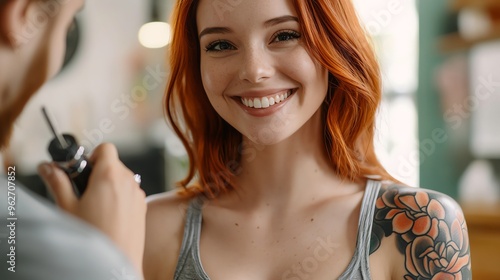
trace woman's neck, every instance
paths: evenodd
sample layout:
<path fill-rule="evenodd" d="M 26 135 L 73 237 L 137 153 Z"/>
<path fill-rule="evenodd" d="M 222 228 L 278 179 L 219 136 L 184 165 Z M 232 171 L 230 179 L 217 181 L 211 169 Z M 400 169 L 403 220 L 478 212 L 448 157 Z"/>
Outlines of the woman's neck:
<path fill-rule="evenodd" d="M 323 127 L 319 111 L 295 133 L 284 141 L 273 145 L 266 146 L 244 145 L 253 151 L 242 154 L 240 171 L 235 181 L 236 187 L 235 194 L 243 204 L 248 203 L 247 207 L 259 207 L 259 205 L 276 204 L 283 206 L 290 203 L 297 204 L 306 203 L 316 198 L 335 195 L 339 190 L 336 186 L 352 183 L 344 182 L 336 175 L 326 151 L 323 136 Z M 339 195 L 343 193 L 341 189 Z"/>

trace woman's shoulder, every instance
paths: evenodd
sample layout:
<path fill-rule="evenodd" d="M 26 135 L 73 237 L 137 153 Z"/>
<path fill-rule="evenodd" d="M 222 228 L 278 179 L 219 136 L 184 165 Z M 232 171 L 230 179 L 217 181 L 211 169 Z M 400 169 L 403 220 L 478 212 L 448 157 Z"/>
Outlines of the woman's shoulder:
<path fill-rule="evenodd" d="M 433 277 L 455 277 L 453 279 L 471 279 L 470 262 L 470 253 L 467 228 L 463 213 L 458 203 L 452 198 L 440 192 L 422 188 L 410 187 L 398 184 L 384 184 L 381 188 L 376 201 L 371 242 L 370 254 L 374 254 L 379 250 L 388 252 L 387 247 L 396 255 L 393 269 L 394 277 L 401 279 L 434 279 Z M 383 242 L 390 239 L 396 242 Z"/>
<path fill-rule="evenodd" d="M 388 181 L 384 181 L 378 194 L 377 203 L 377 208 L 385 206 L 394 205 L 396 208 L 401 207 L 405 209 L 410 209 L 416 211 L 424 209 L 428 206 L 432 209 L 437 206 L 439 209 L 457 211 L 461 211 L 459 204 L 451 197 L 443 193 L 436 191 L 419 187 L 414 187 Z M 445 211 L 441 214 L 447 213 Z"/>
<path fill-rule="evenodd" d="M 152 195 L 147 197 L 147 203 L 148 207 L 147 212 L 147 228 L 154 228 L 163 229 L 168 231 L 174 233 L 182 229 L 183 222 L 188 208 L 189 203 L 193 197 L 184 195 L 178 190 L 173 190 L 166 192 Z"/>
<path fill-rule="evenodd" d="M 173 277 L 182 241 L 186 213 L 192 197 L 181 194 L 178 190 L 174 190 L 153 195 L 147 197 L 148 207 L 146 221 L 146 234 L 144 258 L 144 272 L 147 279 L 173 279 Z"/>
<path fill-rule="evenodd" d="M 147 197 L 148 211 L 148 215 L 150 210 L 152 211 L 151 213 L 163 212 L 165 211 L 169 212 L 173 210 L 179 210 L 184 213 L 189 203 L 194 196 L 185 195 L 181 190 L 176 189 L 168 191 L 152 195 Z"/>

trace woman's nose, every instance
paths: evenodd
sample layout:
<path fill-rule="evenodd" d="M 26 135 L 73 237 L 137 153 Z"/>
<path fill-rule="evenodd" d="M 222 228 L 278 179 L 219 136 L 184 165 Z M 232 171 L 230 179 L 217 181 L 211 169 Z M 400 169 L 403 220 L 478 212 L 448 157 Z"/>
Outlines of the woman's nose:
<path fill-rule="evenodd" d="M 264 50 L 259 48 L 251 48 L 243 55 L 243 59 L 239 73 L 240 80 L 245 80 L 251 83 L 258 83 L 268 79 L 274 75 L 275 70 L 272 64 L 272 59 L 268 53 Z"/>

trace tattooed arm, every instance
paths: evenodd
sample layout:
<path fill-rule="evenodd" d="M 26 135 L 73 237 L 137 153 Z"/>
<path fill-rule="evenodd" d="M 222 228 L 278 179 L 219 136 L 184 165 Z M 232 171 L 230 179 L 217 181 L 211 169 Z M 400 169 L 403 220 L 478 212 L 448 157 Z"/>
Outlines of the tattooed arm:
<path fill-rule="evenodd" d="M 452 279 L 471 279 L 470 254 L 467 229 L 462 211 L 454 200 L 443 194 L 423 189 L 395 186 L 391 186 L 381 190 L 377 200 L 371 242 L 370 254 L 375 253 L 382 246 L 393 246 L 395 251 L 404 259 L 394 270 L 394 279 L 417 280 L 430 279 L 434 280 L 441 279 L 445 280 Z M 396 244 L 385 244 L 390 240 L 396 240 Z"/>

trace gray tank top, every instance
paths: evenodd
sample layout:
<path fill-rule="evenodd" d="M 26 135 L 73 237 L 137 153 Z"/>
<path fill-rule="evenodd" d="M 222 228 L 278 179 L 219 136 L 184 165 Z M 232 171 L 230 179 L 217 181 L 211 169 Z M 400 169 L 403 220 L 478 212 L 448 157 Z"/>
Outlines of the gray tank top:
<path fill-rule="evenodd" d="M 362 202 L 360 215 L 358 225 L 358 230 L 357 243 L 354 255 L 349 264 L 346 270 L 338 279 L 344 280 L 345 279 L 366 280 L 371 279 L 369 268 L 369 261 L 370 239 L 371 234 L 376 201 L 381 185 L 381 181 L 368 180 Z M 200 258 L 199 244 L 202 221 L 202 213 L 203 199 L 195 198 L 190 203 L 188 207 L 183 239 L 174 278 L 174 280 L 211 280 L 203 269 Z"/>

